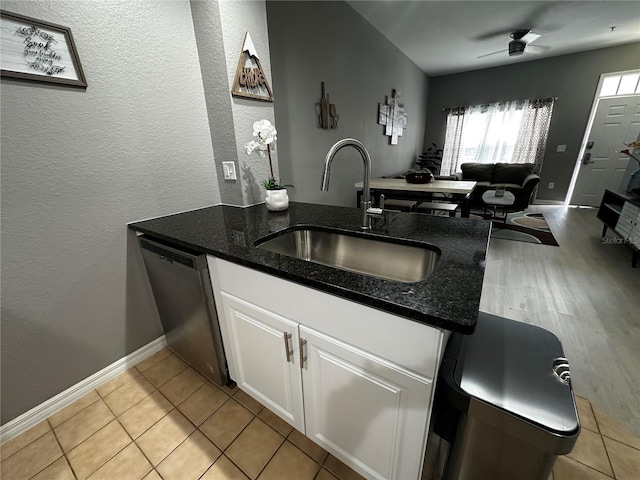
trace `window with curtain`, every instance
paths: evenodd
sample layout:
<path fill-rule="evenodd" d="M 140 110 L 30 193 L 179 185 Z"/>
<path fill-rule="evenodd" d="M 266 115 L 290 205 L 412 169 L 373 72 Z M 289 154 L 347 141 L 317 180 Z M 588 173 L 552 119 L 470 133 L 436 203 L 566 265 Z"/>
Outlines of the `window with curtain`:
<path fill-rule="evenodd" d="M 448 113 L 441 174 L 448 175 L 460 170 L 460 165 L 467 162 L 490 163 L 535 163 L 534 172 L 539 173 L 541 170 L 554 101 L 554 98 L 504 102 L 475 106 L 452 108 Z"/>

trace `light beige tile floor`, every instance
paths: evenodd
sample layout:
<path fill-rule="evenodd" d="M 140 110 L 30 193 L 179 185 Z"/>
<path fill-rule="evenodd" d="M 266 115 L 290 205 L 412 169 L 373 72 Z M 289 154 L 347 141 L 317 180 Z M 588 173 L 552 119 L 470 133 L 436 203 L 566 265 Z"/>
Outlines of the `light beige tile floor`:
<path fill-rule="evenodd" d="M 362 477 L 238 389 L 217 388 L 198 374 L 169 350 L 166 348 L 15 438 L 0 447 L 0 475 L 4 480 L 174 480 L 356 480 Z M 572 453 L 557 459 L 552 480 L 596 480 L 601 479 L 637 480 L 640 476 L 640 440 L 584 398 L 577 397 L 577 403 L 583 431 Z"/>

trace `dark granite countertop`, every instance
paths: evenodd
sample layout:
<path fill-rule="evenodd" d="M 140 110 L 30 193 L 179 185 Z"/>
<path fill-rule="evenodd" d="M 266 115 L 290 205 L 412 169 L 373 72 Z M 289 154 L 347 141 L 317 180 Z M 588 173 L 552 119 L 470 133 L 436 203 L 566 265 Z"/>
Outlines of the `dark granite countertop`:
<path fill-rule="evenodd" d="M 351 231 L 358 235 L 364 235 L 360 229 L 361 213 L 359 209 L 293 202 L 285 212 L 269 212 L 263 204 L 250 207 L 215 206 L 129 224 L 130 228 L 166 241 L 232 262 L 425 324 L 462 333 L 472 333 L 476 323 L 484 274 L 485 257 L 490 233 L 490 222 L 485 221 L 393 212 L 385 212 L 382 219 L 374 219 L 372 231 L 366 235 L 393 237 L 398 240 L 427 242 L 441 250 L 441 257 L 432 274 L 422 282 L 402 283 L 349 272 L 261 250 L 254 246 L 255 241 L 272 233 L 298 225 L 310 225 Z"/>

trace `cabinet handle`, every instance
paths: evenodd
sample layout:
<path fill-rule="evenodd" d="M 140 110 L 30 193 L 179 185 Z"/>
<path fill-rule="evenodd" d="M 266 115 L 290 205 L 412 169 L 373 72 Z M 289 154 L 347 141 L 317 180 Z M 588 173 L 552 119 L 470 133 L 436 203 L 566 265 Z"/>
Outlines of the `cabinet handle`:
<path fill-rule="evenodd" d="M 307 355 L 305 354 L 305 350 L 307 342 L 307 341 L 301 338 L 300 338 L 299 342 L 300 350 L 300 369 L 305 368 L 304 364 L 307 359 Z"/>
<path fill-rule="evenodd" d="M 287 332 L 284 332 L 284 339 L 285 347 L 287 362 L 292 362 L 293 352 L 294 354 L 293 349 L 289 349 L 289 341 L 291 338 L 291 334 Z"/>

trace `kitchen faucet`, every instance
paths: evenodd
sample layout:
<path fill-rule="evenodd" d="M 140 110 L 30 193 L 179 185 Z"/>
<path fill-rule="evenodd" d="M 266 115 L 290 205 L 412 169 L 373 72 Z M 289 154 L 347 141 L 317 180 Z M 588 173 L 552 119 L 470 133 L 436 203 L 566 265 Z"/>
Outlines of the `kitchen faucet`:
<path fill-rule="evenodd" d="M 383 212 L 383 208 L 374 208 L 371 206 L 370 191 L 371 167 L 371 159 L 368 152 L 362 143 L 355 139 L 351 138 L 345 138 L 335 143 L 329 150 L 325 159 L 325 165 L 322 180 L 321 190 L 328 191 L 329 187 L 330 170 L 332 161 L 337 152 L 344 147 L 350 146 L 357 150 L 362 157 L 364 164 L 363 191 L 361 204 L 362 212 L 362 230 L 371 230 L 371 217 L 381 217 Z M 385 201 L 382 196 L 381 202 Z"/>

